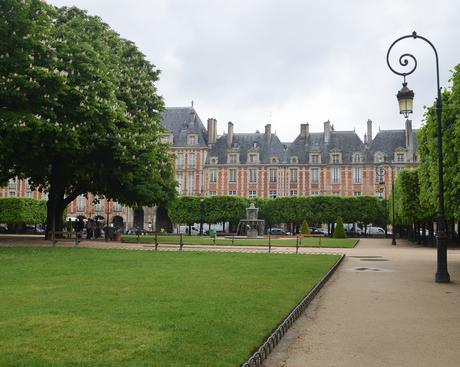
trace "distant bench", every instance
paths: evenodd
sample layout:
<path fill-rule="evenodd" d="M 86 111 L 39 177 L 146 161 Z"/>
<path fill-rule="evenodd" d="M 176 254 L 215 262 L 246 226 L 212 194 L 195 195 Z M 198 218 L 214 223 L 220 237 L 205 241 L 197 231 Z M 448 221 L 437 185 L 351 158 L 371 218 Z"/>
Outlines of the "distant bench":
<path fill-rule="evenodd" d="M 74 242 L 75 246 L 78 246 L 81 241 L 82 232 L 77 232 L 71 231 L 73 232 L 63 231 L 49 231 L 48 234 L 48 238 L 52 241 L 52 245 L 55 246 L 57 242 Z"/>

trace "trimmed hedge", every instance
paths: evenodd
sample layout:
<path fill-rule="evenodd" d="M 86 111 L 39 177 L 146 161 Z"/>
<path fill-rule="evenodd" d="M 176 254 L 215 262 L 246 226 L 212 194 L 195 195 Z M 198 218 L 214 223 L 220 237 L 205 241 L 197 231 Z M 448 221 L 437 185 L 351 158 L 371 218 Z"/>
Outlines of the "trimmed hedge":
<path fill-rule="evenodd" d="M 38 200 L 30 198 L 0 198 L 0 223 L 13 224 L 31 224 L 46 223 L 47 201 L 43 200 Z"/>

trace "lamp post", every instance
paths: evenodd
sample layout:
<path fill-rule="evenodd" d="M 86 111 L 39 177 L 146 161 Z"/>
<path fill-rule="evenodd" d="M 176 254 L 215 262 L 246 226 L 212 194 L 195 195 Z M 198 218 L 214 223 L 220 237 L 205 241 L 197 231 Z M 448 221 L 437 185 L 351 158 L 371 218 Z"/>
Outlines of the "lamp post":
<path fill-rule="evenodd" d="M 395 224 L 395 217 L 394 196 L 394 182 L 393 167 L 389 164 L 388 163 L 388 168 L 391 172 L 391 180 L 392 212 L 392 242 L 391 244 L 395 246 L 397 245 L 396 241 Z M 384 182 L 383 177 L 384 177 L 386 172 L 384 168 L 380 165 L 379 164 L 376 168 L 376 173 L 379 178 L 379 184 L 384 186 Z M 385 195 L 385 200 L 386 198 L 386 193 Z"/>
<path fill-rule="evenodd" d="M 400 109 L 400 113 L 407 117 L 412 111 L 414 93 L 407 88 L 406 77 L 414 72 L 417 66 L 417 60 L 412 54 L 406 53 L 402 54 L 399 58 L 399 64 L 404 67 L 408 67 L 409 59 L 414 63 L 410 70 L 406 72 L 400 72 L 396 70 L 391 66 L 389 58 L 391 50 L 395 44 L 402 40 L 410 38 L 423 40 L 430 45 L 434 52 L 436 64 L 437 92 L 436 110 L 437 114 L 437 133 L 438 155 L 438 191 L 439 197 L 438 222 L 436 238 L 437 246 L 437 271 L 435 277 L 436 282 L 445 283 L 450 282 L 450 277 L 447 268 L 447 242 L 446 223 L 444 207 L 443 170 L 442 133 L 442 104 L 440 83 L 439 76 L 439 63 L 437 50 L 431 42 L 426 38 L 419 35 L 415 31 L 410 35 L 406 35 L 399 38 L 392 43 L 387 52 L 387 62 L 388 66 L 392 72 L 403 77 L 403 87 L 397 94 Z"/>
<path fill-rule="evenodd" d="M 204 199 L 202 196 L 200 199 L 200 228 L 199 233 L 201 237 L 203 235 L 203 231 L 204 213 Z"/>

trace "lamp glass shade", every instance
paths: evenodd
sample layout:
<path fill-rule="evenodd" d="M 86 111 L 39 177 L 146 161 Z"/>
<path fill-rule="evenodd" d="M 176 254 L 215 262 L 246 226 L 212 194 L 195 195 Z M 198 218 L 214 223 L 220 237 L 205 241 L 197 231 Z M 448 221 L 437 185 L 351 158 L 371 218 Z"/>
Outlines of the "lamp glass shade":
<path fill-rule="evenodd" d="M 403 82 L 403 88 L 397 93 L 397 97 L 399 104 L 400 115 L 401 114 L 402 114 L 407 118 L 409 114 L 413 112 L 413 106 L 414 92 L 407 87 L 407 83 Z"/>

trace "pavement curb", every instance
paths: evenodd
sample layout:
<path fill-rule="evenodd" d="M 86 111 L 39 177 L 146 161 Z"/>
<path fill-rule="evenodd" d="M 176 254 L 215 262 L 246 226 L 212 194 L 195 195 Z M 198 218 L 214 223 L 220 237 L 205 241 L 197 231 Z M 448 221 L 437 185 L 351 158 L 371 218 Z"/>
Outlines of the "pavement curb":
<path fill-rule="evenodd" d="M 247 360 L 240 367 L 258 367 L 262 366 L 263 361 L 267 359 L 268 356 L 274 349 L 288 330 L 307 307 L 332 275 L 334 273 L 345 257 L 344 253 L 334 265 L 300 302 L 276 328 L 266 340 L 258 347 L 256 352 Z"/>

